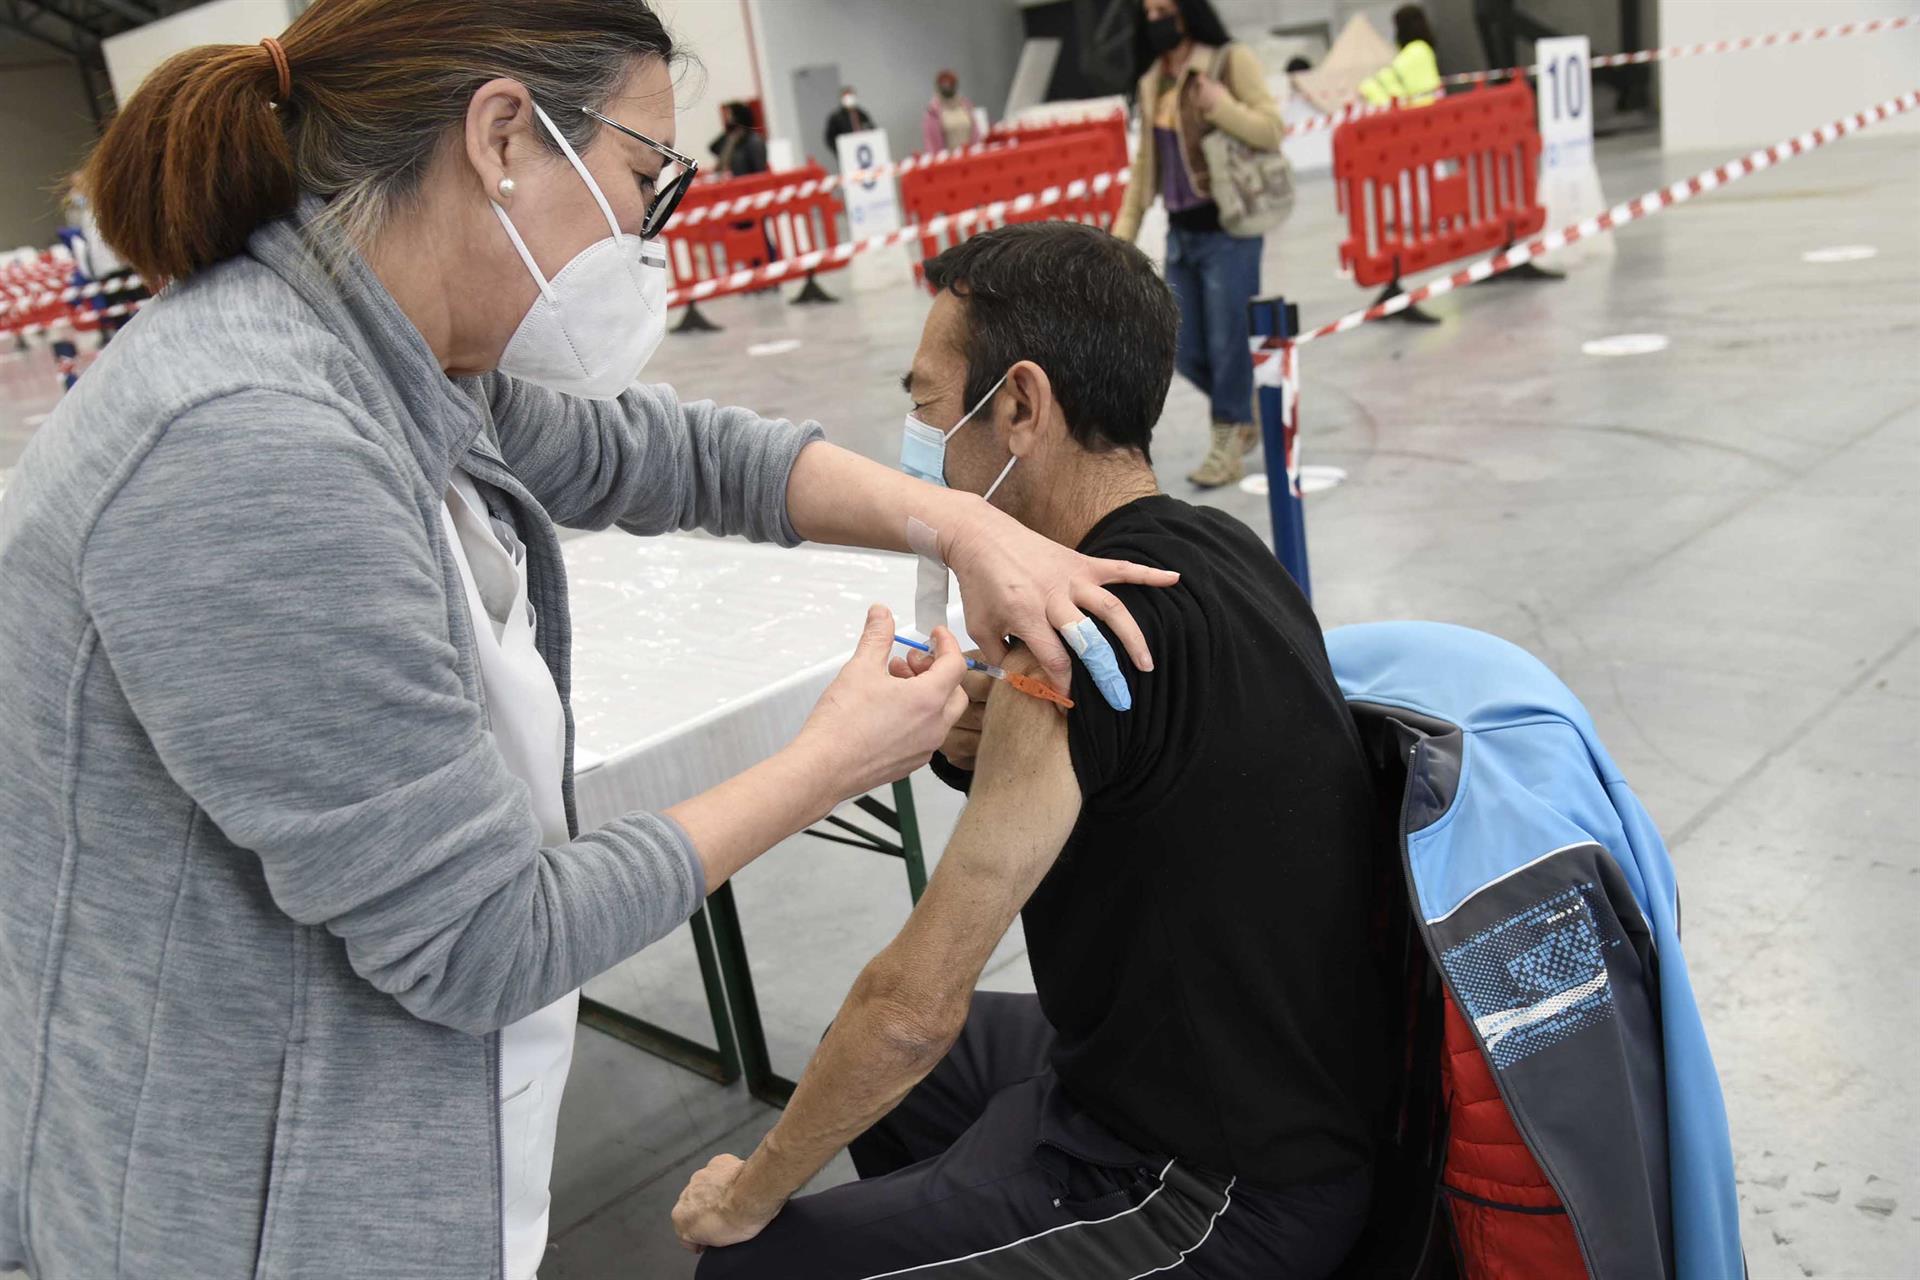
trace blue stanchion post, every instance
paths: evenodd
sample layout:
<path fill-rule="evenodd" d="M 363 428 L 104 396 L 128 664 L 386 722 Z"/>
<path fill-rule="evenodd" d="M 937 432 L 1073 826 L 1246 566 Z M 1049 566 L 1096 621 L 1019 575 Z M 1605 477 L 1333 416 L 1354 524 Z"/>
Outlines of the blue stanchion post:
<path fill-rule="evenodd" d="M 72 389 L 78 378 L 78 350 L 76 342 L 70 337 L 51 340 L 50 347 L 56 363 L 56 374 L 63 393 Z"/>
<path fill-rule="evenodd" d="M 1276 379 L 1255 380 L 1268 477 L 1268 494 L 1274 551 L 1278 560 L 1310 599 L 1311 589 L 1303 505 L 1288 472 L 1287 425 L 1292 407 L 1284 398 L 1295 393 L 1293 386 L 1272 385 Z M 1293 337 L 1298 331 L 1298 308 L 1281 297 L 1254 299 L 1249 305 L 1250 334 L 1255 340 Z"/>

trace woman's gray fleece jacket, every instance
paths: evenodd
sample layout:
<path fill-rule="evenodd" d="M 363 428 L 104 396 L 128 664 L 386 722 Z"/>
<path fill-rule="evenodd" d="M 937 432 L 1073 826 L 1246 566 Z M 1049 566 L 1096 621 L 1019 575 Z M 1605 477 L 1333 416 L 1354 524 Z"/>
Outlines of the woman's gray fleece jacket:
<path fill-rule="evenodd" d="M 501 1273 L 496 1032 L 655 941 L 693 912 L 707 886 L 683 832 L 661 816 L 641 813 L 544 849 L 530 800 L 488 736 L 467 606 L 438 515 L 451 468 L 460 463 L 505 501 L 528 548 L 538 644 L 565 701 L 569 690 L 567 589 L 554 524 L 655 534 L 692 527 L 792 544 L 784 490 L 797 454 L 819 431 L 638 387 L 611 404 L 569 399 L 499 375 L 453 381 L 359 258 L 330 275 L 309 249 L 314 201 L 255 235 L 247 252 L 168 291 L 121 333 L 35 437 L 0 501 L 0 1259 L 46 1280 L 195 1277 L 487 1277 Z"/>

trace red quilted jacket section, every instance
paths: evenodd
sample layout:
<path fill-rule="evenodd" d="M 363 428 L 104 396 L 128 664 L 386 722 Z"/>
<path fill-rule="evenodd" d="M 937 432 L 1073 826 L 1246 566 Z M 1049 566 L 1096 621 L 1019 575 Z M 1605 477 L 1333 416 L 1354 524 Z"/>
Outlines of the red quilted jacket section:
<path fill-rule="evenodd" d="M 1571 1224 L 1554 1190 L 1522 1138 L 1498 1091 L 1490 1064 L 1478 1046 L 1471 1029 L 1449 994 L 1445 999 L 1445 1026 L 1442 1074 L 1449 1119 L 1445 1181 L 1464 1280 L 1585 1280 L 1587 1275 Z"/>

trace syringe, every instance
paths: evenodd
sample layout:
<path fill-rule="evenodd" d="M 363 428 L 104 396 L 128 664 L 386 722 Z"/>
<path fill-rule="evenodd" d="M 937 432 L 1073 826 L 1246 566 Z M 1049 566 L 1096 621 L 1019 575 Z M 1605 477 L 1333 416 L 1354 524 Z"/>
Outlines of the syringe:
<path fill-rule="evenodd" d="M 1004 681 L 1023 694 L 1070 709 L 1074 706 L 1074 702 L 1043 682 L 1018 673 L 1011 673 L 1000 667 L 975 658 L 966 658 L 969 669 L 985 674 L 994 679 Z M 931 653 L 933 648 L 929 644 L 896 634 L 894 638 L 895 642 L 924 653 Z"/>

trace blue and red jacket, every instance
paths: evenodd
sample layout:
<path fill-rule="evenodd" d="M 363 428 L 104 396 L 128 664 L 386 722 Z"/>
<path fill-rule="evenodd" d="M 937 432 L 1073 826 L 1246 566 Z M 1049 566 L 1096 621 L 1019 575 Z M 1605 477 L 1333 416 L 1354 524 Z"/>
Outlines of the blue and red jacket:
<path fill-rule="evenodd" d="M 1680 947 L 1680 907 L 1672 864 L 1658 832 L 1605 750 L 1584 707 L 1540 661 L 1505 641 L 1467 629 L 1431 623 L 1381 623 L 1340 628 L 1326 637 L 1333 669 L 1398 805 L 1397 831 L 1412 931 L 1419 937 L 1445 1034 L 1437 1030 L 1444 1158 L 1436 1160 L 1461 1271 L 1496 1280 L 1586 1274 L 1597 1280 L 1737 1280 L 1743 1273 L 1731 1147 L 1723 1099 Z"/>

